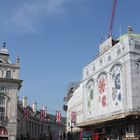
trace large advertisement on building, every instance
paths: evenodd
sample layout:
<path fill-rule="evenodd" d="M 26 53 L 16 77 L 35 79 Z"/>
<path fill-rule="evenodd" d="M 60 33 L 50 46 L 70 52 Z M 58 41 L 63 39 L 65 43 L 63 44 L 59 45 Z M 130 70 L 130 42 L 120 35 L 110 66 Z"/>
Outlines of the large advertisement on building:
<path fill-rule="evenodd" d="M 111 85 L 110 89 L 111 87 L 111 102 L 110 111 L 113 111 L 111 112 L 116 111 L 122 109 L 123 109 L 123 99 L 122 84 L 122 79 L 123 81 L 122 76 L 123 78 L 122 74 L 122 70 L 120 69 L 122 69 L 121 65 L 115 65 L 111 70 L 110 75 L 111 73 L 110 81 L 111 79 L 110 87 Z"/>
<path fill-rule="evenodd" d="M 91 77 L 85 81 L 84 82 L 83 88 L 84 100 L 84 118 L 87 119 L 96 119 L 96 118 L 104 116 L 109 115 L 112 113 L 116 113 L 121 111 L 124 109 L 123 104 L 123 100 L 122 79 L 122 65 L 120 64 L 115 64 L 117 65 L 113 65 L 108 71 L 103 71 Z"/>

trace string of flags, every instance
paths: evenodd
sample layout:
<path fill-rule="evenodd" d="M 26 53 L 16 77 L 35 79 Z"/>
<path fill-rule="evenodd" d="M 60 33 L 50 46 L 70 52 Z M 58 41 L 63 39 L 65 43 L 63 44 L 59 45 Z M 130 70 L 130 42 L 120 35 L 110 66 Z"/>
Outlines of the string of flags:
<path fill-rule="evenodd" d="M 29 110 L 27 108 L 23 108 L 24 115 L 24 119 L 27 120 L 29 116 Z"/>
<path fill-rule="evenodd" d="M 76 125 L 77 117 L 77 113 L 74 111 L 72 111 L 71 114 L 71 123 L 75 124 L 73 125 L 75 126 Z"/>
<path fill-rule="evenodd" d="M 45 117 L 45 110 L 40 110 L 40 117 L 41 121 L 44 121 Z"/>
<path fill-rule="evenodd" d="M 61 115 L 60 111 L 56 111 L 56 123 L 60 123 L 61 121 Z"/>
<path fill-rule="evenodd" d="M 51 121 L 48 115 L 47 114 L 46 110 L 43 110 L 43 109 L 39 111 L 38 110 L 35 114 L 32 109 L 33 108 L 27 107 L 25 108 L 24 106 L 23 111 L 24 115 L 23 115 L 25 120 L 28 120 L 29 118 L 29 116 L 33 116 L 37 117 L 40 121 L 44 122 L 45 121 L 51 122 Z M 71 122 L 73 125 L 74 127 L 76 125 L 77 119 L 77 112 L 75 111 L 71 111 Z M 56 112 L 55 116 L 54 121 L 59 124 L 60 122 L 61 124 L 62 119 L 61 112 L 60 111 L 56 111 Z"/>
<path fill-rule="evenodd" d="M 27 107 L 25 108 L 23 108 L 24 115 L 24 119 L 26 120 L 29 119 L 29 114 L 33 116 L 34 116 L 38 117 L 41 121 L 45 121 L 45 120 L 49 121 L 49 119 L 46 115 L 46 111 L 42 109 L 41 111 L 40 109 L 40 112 L 35 114 L 32 110 L 33 109 L 31 109 Z M 71 123 L 75 124 L 73 125 L 75 126 L 76 125 L 77 117 L 77 113 L 74 111 L 72 111 L 71 114 Z M 61 112 L 60 111 L 56 111 L 55 118 L 56 116 L 55 121 L 56 119 L 56 123 L 61 123 L 61 117 L 62 119 Z"/>
<path fill-rule="evenodd" d="M 39 121 L 50 121 L 49 117 L 45 114 L 47 114 L 46 110 L 43 110 L 43 109 L 39 111 L 38 110 L 35 114 L 32 109 L 33 108 L 25 107 L 23 109 L 23 118 L 26 120 L 30 119 L 29 118 L 29 116 L 34 116 L 38 118 L 39 119 L 41 120 Z M 56 111 L 55 118 L 55 122 L 57 123 L 61 123 L 62 115 L 61 117 L 61 112 L 60 111 Z"/>

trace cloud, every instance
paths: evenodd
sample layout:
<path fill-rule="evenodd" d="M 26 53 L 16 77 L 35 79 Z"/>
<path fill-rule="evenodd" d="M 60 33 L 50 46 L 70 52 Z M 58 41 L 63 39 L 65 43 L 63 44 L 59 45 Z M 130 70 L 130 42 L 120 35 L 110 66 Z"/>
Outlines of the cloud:
<path fill-rule="evenodd" d="M 32 32 L 36 31 L 37 24 L 42 20 L 48 17 L 49 16 L 59 15 L 63 13 L 65 11 L 62 11 L 63 7 L 63 4 L 67 1 L 65 0 L 32 0 L 32 1 L 30 0 L 30 3 L 29 1 L 24 3 L 19 7 L 14 9 L 11 15 L 10 14 L 8 25 L 11 26 L 11 25 L 17 28 L 21 28 L 24 29 L 25 32 Z"/>
<path fill-rule="evenodd" d="M 75 3 L 77 2 L 79 3 L 87 1 L 87 2 L 91 0 L 28 0 L 26 1 L 18 1 L 18 3 L 16 3 L 16 7 L 14 4 L 12 5 L 13 7 L 12 11 L 7 19 L 6 24 L 8 28 L 12 27 L 13 29 L 20 30 L 26 32 L 36 32 L 38 29 L 40 25 L 41 27 L 42 22 L 47 20 L 51 18 L 55 18 L 64 15 L 68 14 L 67 13 L 65 6 L 65 4 L 71 3 Z"/>

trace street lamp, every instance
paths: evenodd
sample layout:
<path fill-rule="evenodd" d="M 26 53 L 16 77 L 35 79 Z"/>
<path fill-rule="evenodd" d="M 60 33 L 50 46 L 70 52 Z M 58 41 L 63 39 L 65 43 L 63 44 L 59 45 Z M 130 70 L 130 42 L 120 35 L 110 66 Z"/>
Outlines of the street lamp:
<path fill-rule="evenodd" d="M 73 124 L 72 126 L 73 123 L 71 119 L 71 126 L 70 124 L 71 134 L 71 140 L 73 140 L 73 130 L 72 132 L 73 128 Z"/>

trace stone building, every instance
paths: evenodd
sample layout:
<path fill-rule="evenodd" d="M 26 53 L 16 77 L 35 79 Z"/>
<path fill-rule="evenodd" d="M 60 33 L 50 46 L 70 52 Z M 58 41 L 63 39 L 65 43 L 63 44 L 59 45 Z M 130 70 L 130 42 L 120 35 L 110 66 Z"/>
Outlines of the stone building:
<path fill-rule="evenodd" d="M 81 86 L 79 82 L 72 82 L 68 85 L 67 92 L 67 106 L 66 104 L 67 110 L 66 108 L 67 114 L 67 133 L 69 136 L 71 132 L 72 133 L 74 138 L 76 139 L 74 140 L 78 140 L 79 138 L 80 133 L 80 129 L 79 127 L 75 127 L 77 126 L 77 122 L 80 123 L 84 122 L 83 121 L 83 108 L 82 101 L 83 103 L 82 94 L 82 90 Z M 74 112 L 76 116 L 75 121 L 76 122 L 75 124 L 73 120 L 72 122 L 72 112 Z"/>
<path fill-rule="evenodd" d="M 9 138 L 9 140 L 14 140 L 16 139 L 17 131 L 17 102 L 18 92 L 21 86 L 22 80 L 19 79 L 19 68 L 20 70 L 19 63 L 19 58 L 16 59 L 16 63 L 14 64 L 12 64 L 9 58 L 9 54 L 8 50 L 5 46 L 5 43 L 4 43 L 2 48 L 0 48 L 0 139 L 4 140 Z"/>
<path fill-rule="evenodd" d="M 35 102 L 34 101 L 32 107 L 28 106 L 27 103 L 27 99 L 28 98 L 24 97 L 22 103 L 20 100 L 18 103 L 18 109 L 17 126 L 17 140 L 31 140 L 29 139 L 38 140 L 57 140 L 57 139 L 59 140 L 64 137 L 65 137 L 65 125 L 66 119 L 63 117 L 61 117 L 61 122 L 59 123 L 56 122 L 56 115 L 48 114 L 46 108 L 42 108 L 42 109 L 38 111 L 37 108 L 37 103 Z"/>
<path fill-rule="evenodd" d="M 54 115 L 48 114 L 46 109 L 45 107 L 42 109 L 38 111 L 37 108 L 37 104 L 38 103 L 34 102 L 32 107 L 28 106 L 27 99 L 25 96 L 23 99 L 23 101 L 19 101 L 18 97 L 18 93 L 20 89 L 22 84 L 22 80 L 19 79 L 19 72 L 20 68 L 19 63 L 19 58 L 17 58 L 15 64 L 11 63 L 8 50 L 5 46 L 5 42 L 2 48 L 0 48 L 0 140 L 47 140 L 45 139 L 51 140 L 55 140 L 60 139 L 65 136 L 65 118 L 61 116 L 61 121 L 60 123 L 56 123 L 56 116 Z"/>
<path fill-rule="evenodd" d="M 116 39 L 114 39 L 111 37 L 99 45 L 99 55 L 90 63 L 83 68 L 83 77 L 78 86 L 71 86 L 67 93 L 68 102 L 67 100 L 67 132 L 77 131 L 80 140 L 85 139 L 100 140 L 104 139 L 115 140 L 125 140 L 129 139 L 133 140 L 140 139 L 140 85 L 140 38 L 140 34 L 134 33 L 131 27 L 129 27 L 128 33 L 125 34 Z M 71 112 L 75 111 L 77 114 L 76 124 L 72 126 L 72 131 L 69 125 L 72 119 Z"/>

